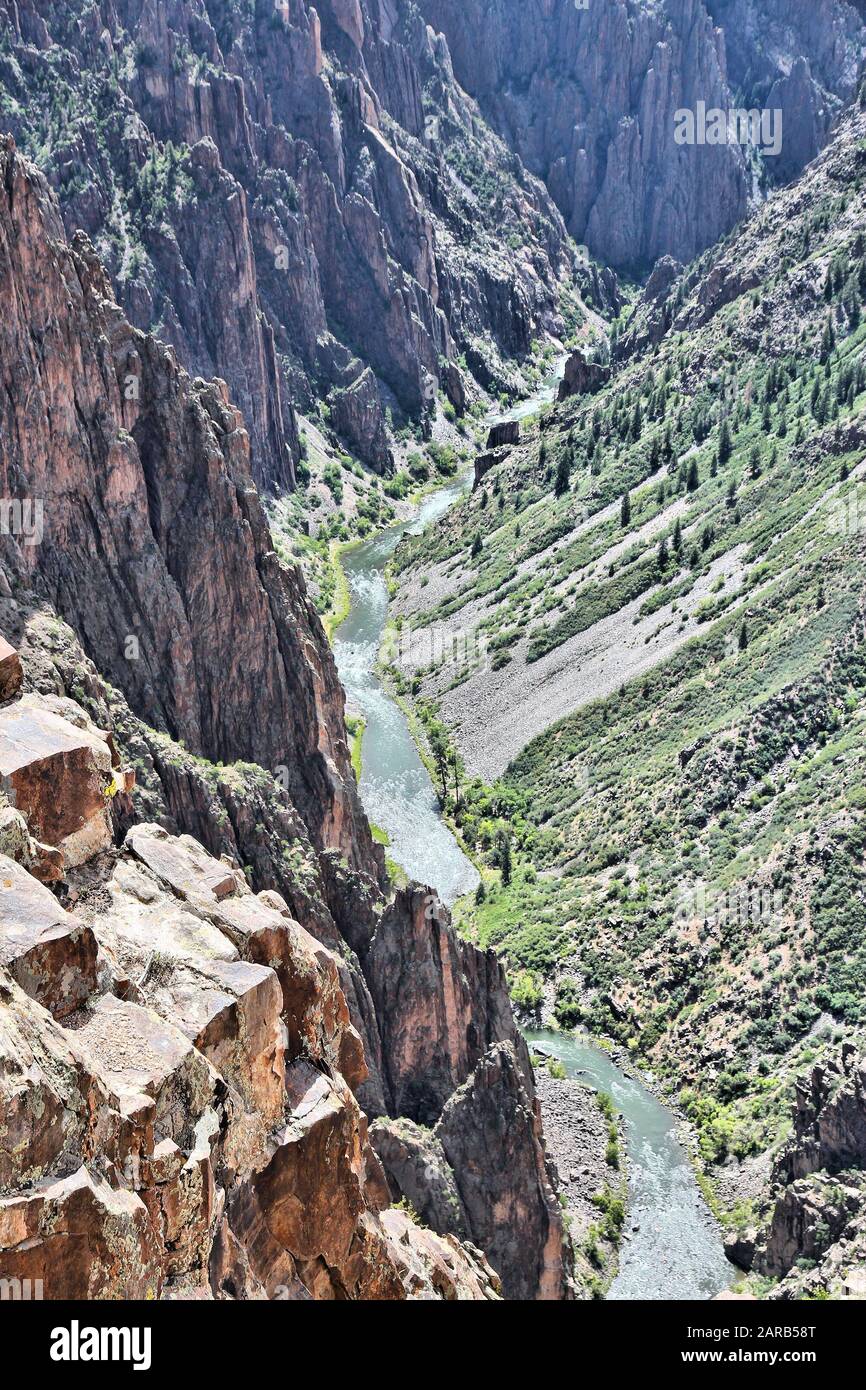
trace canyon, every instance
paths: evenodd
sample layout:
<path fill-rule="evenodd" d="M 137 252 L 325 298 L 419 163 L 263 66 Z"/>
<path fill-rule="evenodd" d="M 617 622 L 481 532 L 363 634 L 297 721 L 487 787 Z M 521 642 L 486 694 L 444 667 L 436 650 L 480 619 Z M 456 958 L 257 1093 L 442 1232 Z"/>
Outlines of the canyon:
<path fill-rule="evenodd" d="M 782 1301 L 864 1296 L 863 693 L 864 194 L 866 9 L 842 0 L 179 0 L 0 0 L 0 1278 L 41 1281 L 47 1299 L 548 1301 L 713 1296 L 738 1277 L 741 1295 Z M 771 112 L 780 148 L 677 141 L 677 115 L 700 107 Z M 662 1157 L 657 1240 L 642 1230 L 649 1151 Z"/>

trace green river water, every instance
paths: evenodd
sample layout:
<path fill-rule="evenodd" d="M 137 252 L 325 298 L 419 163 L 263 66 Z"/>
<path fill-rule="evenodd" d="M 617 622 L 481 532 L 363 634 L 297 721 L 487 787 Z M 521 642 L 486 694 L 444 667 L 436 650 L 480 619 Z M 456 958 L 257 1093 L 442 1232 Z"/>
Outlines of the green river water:
<path fill-rule="evenodd" d="M 436 888 L 447 905 L 476 887 L 479 874 L 439 815 L 438 799 L 399 706 L 386 694 L 376 673 L 376 661 L 389 609 L 385 569 L 400 540 L 408 533 L 418 533 L 442 515 L 471 487 L 471 474 L 454 480 L 419 503 L 414 516 L 345 553 L 344 566 L 351 594 L 351 609 L 333 641 L 338 668 L 351 705 L 366 721 L 363 743 L 361 794 L 369 819 L 388 833 L 390 855 L 411 877 Z M 674 1118 L 643 1086 L 620 1071 L 605 1052 L 586 1041 L 552 1032 L 527 1035 L 563 1061 L 569 1073 L 611 1094 L 625 1118 L 628 1136 L 630 1204 L 620 1271 L 607 1297 L 614 1299 L 708 1299 L 731 1283 L 735 1272 L 725 1258 L 719 1235 L 697 1186 L 691 1166 L 677 1138 Z M 545 382 L 539 394 L 502 418 L 522 418 L 554 395 L 559 370 Z"/>

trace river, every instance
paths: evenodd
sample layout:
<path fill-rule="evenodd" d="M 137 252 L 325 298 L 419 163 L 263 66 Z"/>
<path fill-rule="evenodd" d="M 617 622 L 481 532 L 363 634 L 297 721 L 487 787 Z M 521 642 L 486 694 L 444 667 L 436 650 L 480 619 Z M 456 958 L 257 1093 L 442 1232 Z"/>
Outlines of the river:
<path fill-rule="evenodd" d="M 563 1061 L 567 1074 L 611 1095 L 624 1118 L 627 1136 L 629 1177 L 629 1207 L 619 1271 L 607 1295 L 609 1300 L 707 1300 L 731 1285 L 737 1272 L 725 1257 L 717 1229 L 697 1185 L 690 1160 L 677 1138 L 674 1117 L 639 1081 L 624 1074 L 606 1052 L 583 1037 L 544 1031 L 527 1031 L 527 1040 Z"/>
<path fill-rule="evenodd" d="M 360 791 L 369 819 L 388 833 L 390 856 L 413 878 L 436 888 L 448 906 L 477 885 L 479 875 L 440 816 L 437 796 L 401 709 L 383 689 L 375 668 L 388 613 L 388 595 L 384 569 L 404 535 L 421 533 L 471 488 L 472 473 L 454 480 L 422 500 L 412 517 L 343 554 L 343 564 L 350 590 L 350 610 L 333 640 L 337 665 L 352 708 L 365 719 Z M 551 1032 L 528 1035 L 562 1060 L 569 1072 L 610 1093 L 625 1119 L 628 1137 L 630 1204 L 620 1271 L 607 1297 L 613 1300 L 707 1299 L 731 1284 L 734 1276 L 688 1160 L 678 1140 L 673 1116 L 639 1083 L 620 1071 L 605 1052 L 580 1039 Z M 532 400 L 521 402 L 500 419 L 522 419 L 554 396 L 563 358 Z"/>

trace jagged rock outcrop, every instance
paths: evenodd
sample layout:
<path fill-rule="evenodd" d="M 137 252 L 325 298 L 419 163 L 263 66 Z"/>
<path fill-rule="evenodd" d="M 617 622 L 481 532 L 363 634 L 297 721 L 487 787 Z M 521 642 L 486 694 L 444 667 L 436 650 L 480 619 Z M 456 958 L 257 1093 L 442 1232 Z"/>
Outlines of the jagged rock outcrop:
<path fill-rule="evenodd" d="M 853 1287 L 862 1276 L 866 1254 L 866 1063 L 851 1045 L 844 1046 L 839 1060 L 815 1067 L 808 1078 L 797 1085 L 793 1133 L 776 1161 L 773 1174 L 777 1187 L 769 1221 L 740 1254 L 743 1264 L 780 1281 L 771 1296 L 784 1299 L 801 1298 L 820 1291 L 826 1296 L 862 1296 L 862 1287 Z"/>
<path fill-rule="evenodd" d="M 366 367 L 350 385 L 334 389 L 329 400 L 332 425 L 350 444 L 356 454 L 366 463 L 377 471 L 383 473 L 393 473 L 394 462 L 386 431 L 374 375 L 370 369 Z"/>
<path fill-rule="evenodd" d="M 530 1064 L 521 1038 L 495 1045 L 484 1056 L 465 1084 L 452 1095 L 433 1130 L 405 1120 L 375 1122 L 370 1138 L 387 1174 L 392 1196 L 406 1200 L 424 1222 L 440 1233 L 453 1231 L 485 1249 L 502 1278 L 504 1296 L 515 1299 L 558 1299 L 566 1288 L 571 1297 L 571 1262 L 560 1236 L 561 1211 L 553 1186 L 551 1169 L 545 1151 L 538 1108 L 526 1084 Z"/>
<path fill-rule="evenodd" d="M 565 0 L 518 6 L 507 0 L 482 5 L 479 0 L 423 0 L 424 14 L 447 37 L 458 79 L 479 102 L 485 114 L 533 172 L 544 178 L 573 236 L 606 263 L 620 269 L 648 266 L 666 252 L 686 262 L 741 218 L 747 207 L 748 181 L 741 149 L 677 146 L 673 140 L 675 111 L 703 100 L 710 107 L 729 107 L 723 42 L 700 0 L 670 0 L 656 7 L 625 0 L 580 8 Z"/>
<path fill-rule="evenodd" d="M 62 8 L 37 0 L 31 7 L 0 3 L 0 77 L 10 96 L 3 121 L 27 149 L 47 153 L 46 170 L 60 198 L 68 233 L 81 228 L 98 244 L 130 321 L 170 342 L 190 373 L 225 378 L 248 423 L 252 473 L 260 487 L 290 487 L 300 452 L 293 403 L 352 389 L 341 379 L 346 352 L 367 364 L 402 412 L 419 417 L 431 410 L 439 382 L 455 397 L 456 354 L 465 350 L 473 370 L 490 382 L 507 380 L 509 358 L 527 355 L 534 335 L 560 328 L 559 289 L 576 267 L 563 224 L 549 196 L 490 132 L 454 80 L 446 44 L 430 33 L 414 5 L 381 0 L 314 6 L 303 0 L 273 6 L 176 0 L 169 5 L 103 0 L 94 8 L 78 0 Z M 362 382 L 362 400 L 341 400 L 338 412 L 348 445 L 376 467 L 386 467 L 384 411 L 377 383 Z M 47 113 L 70 93 L 77 109 L 75 125 L 56 132 Z M 64 56 L 56 70 L 42 58 L 47 49 Z M 518 256 L 507 247 L 508 237 L 522 244 Z"/>
<path fill-rule="evenodd" d="M 3 559 L 16 580 L 41 587 L 80 635 L 84 647 L 141 718 L 212 760 L 246 759 L 282 776 L 317 848 L 338 850 L 352 867 L 374 871 L 375 855 L 355 789 L 342 720 L 343 698 L 331 655 L 298 573 L 279 567 L 249 468 L 249 438 L 224 386 L 189 381 L 169 350 L 130 327 L 114 303 L 107 281 L 85 237 L 68 247 L 44 182 L 5 142 L 0 153 L 0 281 L 10 309 L 0 328 L 0 356 L 5 382 L 0 450 L 0 484 L 7 497 L 41 499 L 47 528 L 41 545 L 9 537 Z M 132 399 L 123 388 L 130 374 L 139 383 Z"/>
<path fill-rule="evenodd" d="M 854 94 L 866 49 L 866 14 L 846 0 L 745 0 L 708 0 L 707 9 L 724 30 L 731 87 L 744 93 L 749 103 L 783 111 L 784 144 L 779 159 L 769 162 L 770 175 L 784 182 L 796 176 L 823 148 L 838 111 Z"/>
<path fill-rule="evenodd" d="M 558 391 L 558 398 L 560 402 L 573 395 L 592 394 L 601 389 L 610 380 L 610 366 L 588 360 L 583 352 L 578 350 L 570 354 L 566 363 L 562 379 Z"/>
<path fill-rule="evenodd" d="M 398 892 L 384 914 L 363 963 L 379 1019 L 390 1111 L 428 1125 L 436 1122 L 451 1094 L 470 1076 L 489 1046 L 517 1037 L 502 964 L 492 951 L 483 952 L 456 937 L 449 915 L 432 891 L 415 886 Z"/>
<path fill-rule="evenodd" d="M 522 1039 L 498 1044 L 487 1053 L 469 1080 L 449 1099 L 435 1132 L 454 1175 L 473 1240 L 483 1247 L 502 1276 L 506 1297 L 557 1299 L 568 1277 L 561 1237 L 561 1209 L 553 1189 L 542 1137 L 540 1113 L 526 1085 L 530 1062 Z"/>
<path fill-rule="evenodd" d="M 365 1065 L 332 957 L 296 924 L 275 894 L 253 895 L 240 872 L 211 858 L 190 837 L 174 838 L 153 827 L 137 826 L 120 854 L 98 844 L 68 877 L 76 896 L 76 914 L 64 913 L 53 895 L 11 859 L 0 862 L 0 1276 L 40 1282 L 45 1297 L 489 1298 L 498 1296 L 498 1280 L 479 1252 L 417 1229 L 399 1213 L 382 1218 L 387 1193 L 349 1080 L 362 1080 Z"/>
<path fill-rule="evenodd" d="M 846 1169 L 866 1167 L 866 1059 L 856 1057 L 851 1048 L 845 1048 L 840 1065 L 816 1066 L 808 1078 L 797 1086 L 793 1136 L 778 1162 L 778 1173 L 789 1181 L 823 1170 L 833 1173 Z"/>
<path fill-rule="evenodd" d="M 371 1143 L 382 1164 L 393 1200 L 408 1202 L 423 1223 L 438 1232 L 452 1232 L 461 1239 L 468 1236 L 468 1220 L 454 1175 L 435 1132 L 408 1119 L 377 1119 L 370 1128 Z"/>
<path fill-rule="evenodd" d="M 519 4 L 511 0 L 421 0 L 425 17 L 446 35 L 457 77 L 530 170 L 544 179 L 574 236 L 607 264 L 620 268 L 648 267 L 665 253 L 687 262 L 736 224 L 747 208 L 749 187 L 745 155 L 738 146 L 678 146 L 673 139 L 676 110 L 696 110 L 698 102 L 726 111 L 741 103 L 783 110 L 784 134 L 781 154 L 764 160 L 770 177 L 786 179 L 798 173 L 825 143 L 834 115 L 851 96 L 866 49 L 866 23 L 845 0 L 771 0 L 666 0 L 656 5 L 627 0 L 581 6 L 569 0 L 543 0 Z"/>

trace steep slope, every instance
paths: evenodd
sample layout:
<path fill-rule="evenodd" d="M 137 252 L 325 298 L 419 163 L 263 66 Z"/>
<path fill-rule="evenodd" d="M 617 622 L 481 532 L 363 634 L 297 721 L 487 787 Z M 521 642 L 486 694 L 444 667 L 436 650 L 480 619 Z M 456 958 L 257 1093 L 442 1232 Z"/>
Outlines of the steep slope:
<path fill-rule="evenodd" d="M 573 236 L 607 264 L 628 270 L 649 269 L 659 256 L 669 254 L 686 263 L 735 225 L 747 208 L 751 186 L 746 151 L 734 145 L 684 147 L 674 142 L 675 111 L 698 106 L 728 110 L 744 96 L 750 104 L 784 111 L 783 150 L 763 160 L 769 179 L 788 178 L 799 172 L 823 145 L 834 115 L 853 92 L 860 63 L 866 55 L 866 23 L 845 0 L 779 0 L 779 4 L 753 0 L 615 0 L 602 4 L 541 0 L 516 5 L 512 0 L 421 0 L 422 12 L 447 37 L 458 79 L 477 100 L 488 119 L 548 187 Z"/>
<path fill-rule="evenodd" d="M 430 34 L 413 6 L 377 0 L 311 5 L 304 0 L 177 0 L 169 5 L 37 1 L 32 5 L 0 4 L 0 73 L 2 124 L 43 168 L 59 196 L 68 233 L 83 228 L 95 243 L 130 321 L 172 344 L 190 373 L 224 377 L 250 428 L 254 478 L 271 489 L 292 486 L 301 452 L 294 405 L 307 411 L 327 395 L 332 424 L 365 462 L 386 473 L 391 467 L 384 413 L 427 423 L 441 388 L 459 405 L 472 374 L 500 390 L 538 336 L 565 331 L 559 300 L 576 313 L 572 277 L 576 264 L 561 219 L 542 185 L 528 176 L 454 82 L 446 45 Z"/>
<path fill-rule="evenodd" d="M 559 405 L 477 461 L 475 493 L 436 529 L 397 554 L 397 614 L 403 630 L 394 679 L 416 698 L 437 758 L 459 757 L 461 799 L 447 798 L 448 810 L 489 865 L 486 898 L 462 908 L 462 925 L 476 940 L 502 948 L 523 1003 L 538 1003 L 547 978 L 562 1022 L 584 1022 L 625 1042 L 670 1085 L 700 1130 L 704 1158 L 717 1164 L 722 1203 L 743 1213 L 769 1180 L 766 1152 L 783 1134 L 795 1078 L 841 1037 L 859 1038 L 863 1027 L 864 655 L 863 524 L 866 256 L 863 231 L 866 121 L 860 102 L 801 180 L 684 273 L 662 266 L 615 333 L 613 367 L 573 359 Z M 555 715 L 566 716 L 533 741 L 533 735 Z"/>
<path fill-rule="evenodd" d="M 511 1014 L 503 971 L 495 958 L 459 941 L 431 889 L 392 893 L 358 798 L 346 740 L 343 698 L 331 653 L 298 573 L 278 561 L 249 471 L 250 439 L 223 383 L 191 381 L 168 348 L 127 324 L 86 236 L 67 244 L 50 189 L 5 138 L 0 151 L 0 282 L 6 309 L 0 341 L 2 376 L 0 614 L 3 707 L 0 712 L 2 850 L 21 866 L 3 877 L 15 895 L 15 913 L 0 912 L 0 955 L 26 994 L 99 1039 L 97 1076 L 132 1093 L 123 1060 L 136 1047 L 177 1056 L 180 1080 L 160 1071 L 141 1084 L 173 1114 L 192 1070 L 204 1128 L 211 1125 L 207 1088 L 224 1072 L 246 1101 L 237 1137 L 218 1105 L 214 1122 L 227 1143 L 202 1170 L 205 1194 L 224 1186 L 230 1229 L 218 1237 L 212 1202 L 195 1230 L 196 1279 L 218 1260 L 209 1288 L 217 1294 L 271 1285 L 286 1262 L 269 1240 L 292 1254 L 285 1283 L 300 1296 L 401 1297 L 408 1285 L 381 1253 L 388 1242 L 358 1176 L 366 1122 L 358 1111 L 434 1121 L 456 1091 L 503 1051 L 496 1102 L 526 1118 L 517 1148 L 491 1119 L 487 1094 L 467 1106 L 467 1142 L 455 1160 L 455 1179 L 481 1171 L 477 1231 L 495 1250 L 506 1297 L 568 1297 L 569 1253 L 540 1127 L 529 1060 Z M 26 1195 L 27 1173 L 14 1170 L 7 1195 L 16 1275 L 40 1277 L 53 1252 L 40 1235 L 94 1207 L 94 1251 L 115 1219 L 129 1223 L 129 1251 L 120 1268 L 92 1266 L 113 1291 L 157 1290 L 180 1271 L 165 1265 L 140 1204 L 154 1212 L 149 1173 L 121 1169 L 127 1135 L 76 1130 L 75 1151 L 51 1151 L 38 1173 L 50 1191 Z M 326 1271 L 312 1255 L 318 1235 L 271 1222 L 267 1209 L 310 1202 L 324 1219 L 332 1197 L 347 1213 Z M 259 970 L 249 1013 L 208 1015 L 217 987 L 189 983 L 238 956 Z M 133 1150 L 166 1161 L 162 1181 L 198 1158 L 199 1136 L 146 1122 Z M 342 1146 L 348 1169 L 318 1181 L 295 1141 L 313 1116 L 313 1144 Z M 513 1200 L 528 1217 L 519 1249 L 499 1238 L 510 1217 L 498 1197 L 507 1139 Z M 102 1160 L 122 1170 L 119 1199 L 90 1190 Z M 410 1257 L 418 1286 L 446 1252 L 435 1241 Z M 232 950 L 183 917 L 170 931 L 174 898 L 229 939 Z M 298 991 L 317 1018 L 314 1047 L 288 1002 Z M 61 1091 L 53 1101 L 60 1131 L 75 1128 L 73 1099 Z M 85 1291 L 87 1265 L 64 1266 L 63 1291 Z M 285 932 L 306 944 L 298 959 L 279 962 Z M 223 984 L 243 1000 L 251 975 L 232 970 Z M 246 1032 L 263 1044 L 232 1074 Z M 292 1062 L 288 1112 L 273 1089 Z M 96 1165 L 70 1188 L 52 1189 L 93 1157 Z M 61 906 L 77 910 L 58 937 L 55 918 Z M 50 949 L 55 938 L 72 942 L 69 959 Z M 423 1033 L 426 1046 L 416 1055 L 403 1042 Z M 48 1027 L 38 1010 L 27 1035 Z M 218 908 L 225 897 L 244 899 L 239 908 Z M 325 972 L 317 984 L 309 952 Z M 142 884 L 131 858 L 147 865 Z M 151 1028 L 154 1009 L 168 1028 Z M 250 903 L 246 880 L 263 898 Z"/>

